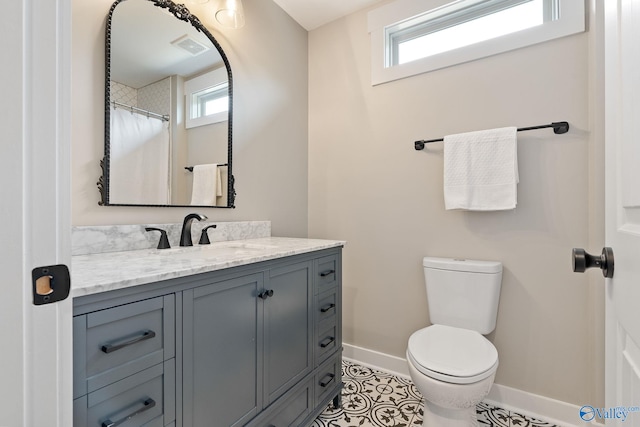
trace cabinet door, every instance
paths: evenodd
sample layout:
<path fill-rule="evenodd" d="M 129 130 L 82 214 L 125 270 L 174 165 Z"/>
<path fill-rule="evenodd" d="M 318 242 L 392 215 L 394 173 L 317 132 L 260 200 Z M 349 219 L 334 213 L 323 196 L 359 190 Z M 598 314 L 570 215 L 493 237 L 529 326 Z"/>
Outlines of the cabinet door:
<path fill-rule="evenodd" d="M 264 300 L 264 361 L 265 373 L 264 378 L 265 406 L 271 403 L 295 384 L 312 370 L 312 311 L 311 262 L 303 262 L 269 270 L 264 287 L 268 291 L 273 291 L 272 295 Z"/>
<path fill-rule="evenodd" d="M 258 325 L 263 313 L 263 304 L 257 293 L 263 290 L 261 273 L 212 284 L 183 292 L 183 365 L 184 427 L 237 426 L 243 425 L 257 414 L 262 406 L 261 393 L 262 385 L 260 379 L 262 374 L 259 362 L 261 355 L 261 337 L 258 331 Z"/>

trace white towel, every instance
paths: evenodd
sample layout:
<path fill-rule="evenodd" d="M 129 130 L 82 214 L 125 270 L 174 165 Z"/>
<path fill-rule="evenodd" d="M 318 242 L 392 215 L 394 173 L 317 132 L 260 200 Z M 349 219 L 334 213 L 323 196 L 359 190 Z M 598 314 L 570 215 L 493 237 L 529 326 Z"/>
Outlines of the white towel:
<path fill-rule="evenodd" d="M 517 184 L 519 180 L 517 165 L 517 129 L 513 127 L 502 128 L 447 136 L 444 139 L 444 188 L 445 206 L 447 210 L 454 209 L 477 210 L 482 211 L 515 209 L 517 202 Z"/>
<path fill-rule="evenodd" d="M 191 205 L 206 206 L 216 206 L 216 197 L 221 190 L 220 177 L 220 172 L 217 164 L 205 164 L 203 165 L 196 165 L 193 169 L 193 179 Z"/>
<path fill-rule="evenodd" d="M 218 197 L 223 195 L 222 182 L 222 176 L 220 167 L 216 167 L 216 196 L 218 196 Z"/>

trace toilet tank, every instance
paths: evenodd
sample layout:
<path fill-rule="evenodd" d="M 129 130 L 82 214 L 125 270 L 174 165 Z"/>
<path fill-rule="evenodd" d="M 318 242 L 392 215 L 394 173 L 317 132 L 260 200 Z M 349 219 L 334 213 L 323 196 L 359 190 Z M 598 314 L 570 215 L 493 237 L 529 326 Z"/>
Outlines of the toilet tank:
<path fill-rule="evenodd" d="M 439 324 L 473 330 L 485 335 L 493 331 L 495 327 L 501 286 L 502 272 L 502 264 L 498 262 L 443 258 L 425 257 L 423 261 L 430 320 L 432 324 Z"/>

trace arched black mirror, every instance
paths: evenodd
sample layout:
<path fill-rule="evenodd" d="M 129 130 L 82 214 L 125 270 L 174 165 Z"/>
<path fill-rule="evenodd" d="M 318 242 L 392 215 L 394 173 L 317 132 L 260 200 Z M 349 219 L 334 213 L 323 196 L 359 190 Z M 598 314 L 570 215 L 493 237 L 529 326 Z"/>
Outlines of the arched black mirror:
<path fill-rule="evenodd" d="M 106 27 L 105 108 L 105 156 L 101 163 L 103 174 L 98 183 L 102 205 L 234 207 L 235 195 L 232 167 L 232 140 L 233 84 L 230 64 L 220 45 L 195 15 L 183 5 L 167 0 L 117 0 L 110 9 Z"/>

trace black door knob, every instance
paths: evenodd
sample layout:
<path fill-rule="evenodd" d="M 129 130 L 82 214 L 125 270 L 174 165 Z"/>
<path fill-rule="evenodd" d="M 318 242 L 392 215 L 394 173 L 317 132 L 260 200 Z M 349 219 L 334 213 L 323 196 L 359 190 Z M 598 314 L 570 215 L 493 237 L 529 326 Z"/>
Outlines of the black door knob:
<path fill-rule="evenodd" d="M 600 256 L 595 256 L 588 253 L 583 248 L 574 248 L 572 251 L 573 271 L 582 273 L 586 271 L 587 269 L 596 267 L 601 269 L 605 278 L 612 278 L 614 273 L 614 256 L 612 248 L 608 247 L 604 247 Z"/>

